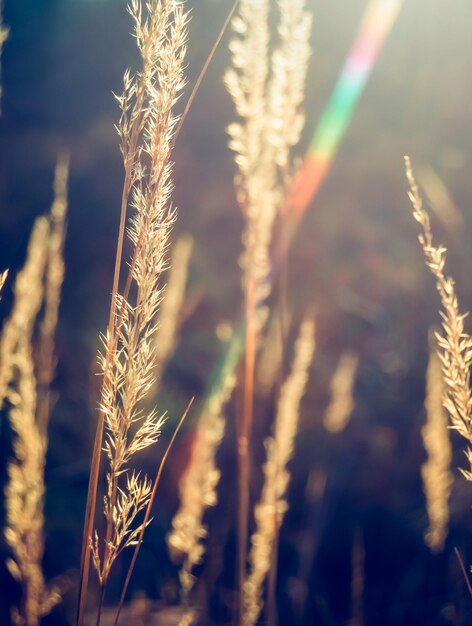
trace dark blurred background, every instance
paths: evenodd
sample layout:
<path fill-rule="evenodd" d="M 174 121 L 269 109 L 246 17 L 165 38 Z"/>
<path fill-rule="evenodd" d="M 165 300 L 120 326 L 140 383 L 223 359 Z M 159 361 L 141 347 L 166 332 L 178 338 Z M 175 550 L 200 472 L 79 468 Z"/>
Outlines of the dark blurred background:
<path fill-rule="evenodd" d="M 459 216 L 454 221 L 433 216 L 435 235 L 450 249 L 448 258 L 464 311 L 472 306 L 470 263 L 472 211 L 472 109 L 470 103 L 470 77 L 472 73 L 471 0 L 406 0 L 359 104 L 328 179 L 304 219 L 288 261 L 288 298 L 297 321 L 308 308 L 317 310 L 318 346 L 307 395 L 304 401 L 289 498 L 290 508 L 281 532 L 278 592 L 280 624 L 348 625 L 351 618 L 352 551 L 357 537 L 365 549 L 363 617 L 365 626 L 472 625 L 472 603 L 452 549 L 457 545 L 466 563 L 472 563 L 472 489 L 454 469 L 464 464 L 463 442 L 452 432 L 455 453 L 450 532 L 443 554 L 432 556 L 422 541 L 427 519 L 419 469 L 425 458 L 421 437 L 429 326 L 438 324 L 438 301 L 433 281 L 424 265 L 406 192 L 402 155 L 410 154 L 435 208 L 437 176 L 442 181 Z M 120 93 L 124 68 L 136 66 L 137 57 L 124 0 L 4 0 L 4 21 L 11 31 L 2 57 L 3 113 L 0 122 L 0 269 L 10 267 L 12 274 L 22 265 L 33 220 L 50 207 L 54 166 L 59 152 L 65 148 L 71 152 L 70 204 L 66 250 L 67 271 L 57 338 L 58 369 L 53 391 L 57 398 L 51 422 L 47 472 L 45 573 L 49 579 L 66 572 L 75 585 L 80 554 L 81 531 L 97 405 L 96 355 L 99 335 L 107 321 L 123 170 L 114 125 L 119 115 L 111 92 Z M 224 127 L 235 117 L 221 77 L 229 62 L 227 35 L 215 56 L 175 147 L 175 201 L 180 211 L 175 233 L 189 232 L 195 239 L 188 293 L 198 295 L 198 305 L 182 327 L 180 344 L 166 371 L 158 405 L 169 412 L 169 430 L 192 395 L 201 399 L 221 349 L 215 330 L 220 322 L 233 322 L 241 302 L 239 258 L 243 223 L 233 190 L 234 167 Z M 209 557 L 201 568 L 196 597 L 204 608 L 202 624 L 228 624 L 234 569 L 234 441 L 231 437 L 235 408 L 228 409 L 229 434 L 218 457 L 223 471 L 220 505 L 209 513 L 210 537 Z M 366 0 L 311 0 L 314 15 L 313 50 L 307 86 L 307 124 L 299 155 L 303 154 L 353 40 Z M 155 520 L 147 533 L 129 595 L 143 594 L 164 606 L 178 603 L 177 570 L 166 555 L 165 536 L 178 503 L 178 478 L 185 465 L 197 411 L 193 412 L 168 464 Z M 322 417 L 329 399 L 329 382 L 341 353 L 348 347 L 357 351 L 360 359 L 352 420 L 338 436 L 323 431 Z M 192 86 L 229 10 L 230 0 L 192 0 L 187 75 Z M 9 607 L 19 593 L 3 566 L 8 548 L 0 538 L 0 624 L 8 624 Z M 72 623 L 76 591 L 73 586 L 63 604 L 43 623 L 57 626 Z M 0 424 L 0 476 L 3 485 L 12 436 L 3 415 Z M 305 494 L 316 471 L 328 475 L 323 500 L 314 502 Z M 109 592 L 109 603 L 117 601 L 125 564 L 118 563 Z M 257 429 L 265 434 L 271 419 L 271 406 L 264 406 Z M 0 306 L 4 318 L 12 302 L 10 280 Z M 146 460 L 150 473 L 158 460 L 150 454 Z M 253 493 L 257 498 L 261 478 L 254 476 Z"/>

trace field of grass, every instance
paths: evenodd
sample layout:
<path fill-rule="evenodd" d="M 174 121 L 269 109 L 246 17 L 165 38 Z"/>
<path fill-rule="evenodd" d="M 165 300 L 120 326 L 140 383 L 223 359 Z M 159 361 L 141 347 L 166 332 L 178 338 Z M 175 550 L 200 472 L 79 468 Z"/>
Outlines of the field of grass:
<path fill-rule="evenodd" d="M 51 626 L 117 624 L 371 626 L 472 626 L 472 463 L 471 326 L 472 290 L 468 271 L 472 238 L 472 127 L 467 85 L 472 66 L 469 0 L 321 0 L 129 0 L 71 0 L 3 0 L 0 207 L 0 483 L 4 496 L 0 514 L 0 625 Z"/>

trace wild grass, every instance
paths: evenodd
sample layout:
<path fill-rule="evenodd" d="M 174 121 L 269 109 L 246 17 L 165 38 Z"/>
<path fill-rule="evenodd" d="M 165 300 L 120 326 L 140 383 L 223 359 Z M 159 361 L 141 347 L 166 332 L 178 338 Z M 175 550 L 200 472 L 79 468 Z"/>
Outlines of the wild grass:
<path fill-rule="evenodd" d="M 170 231 L 177 215 L 170 201 L 172 189 L 172 170 L 171 155 L 176 127 L 180 117 L 173 111 L 184 86 L 184 61 L 186 46 L 188 16 L 181 4 L 170 0 L 132 0 L 129 7 L 142 66 L 135 75 L 126 70 L 122 95 L 117 98 L 122 113 L 117 129 L 120 136 L 124 167 L 124 179 L 120 223 L 109 325 L 103 340 L 104 349 L 100 359 L 102 374 L 102 386 L 99 417 L 94 448 L 85 522 L 78 624 L 83 625 L 91 554 L 101 588 L 97 619 L 99 625 L 106 584 L 113 564 L 122 551 L 140 541 L 148 515 L 142 520 L 143 511 L 148 511 L 155 491 L 151 480 L 133 466 L 137 454 L 157 442 L 164 419 L 157 410 L 145 411 L 143 403 L 153 384 L 155 364 L 155 338 L 158 328 L 157 319 L 164 288 L 162 278 L 168 264 L 167 253 Z M 93 531 L 102 445 L 105 451 L 108 468 L 106 476 L 107 486 L 103 510 L 106 526 L 105 532 L 99 526 Z M 132 255 L 124 288 L 120 291 L 121 264 L 126 220 L 129 207 L 134 212 L 128 223 L 128 234 L 132 247 Z"/>
<path fill-rule="evenodd" d="M 0 275 L 0 295 L 2 291 L 9 274 L 8 270 L 4 270 Z"/>
<path fill-rule="evenodd" d="M 49 216 L 38 218 L 34 225 L 28 248 L 26 262 L 15 281 L 13 311 L 4 326 L 0 342 L 0 405 L 6 405 L 14 438 L 13 445 L 14 457 L 8 463 L 8 482 L 6 488 L 6 519 L 5 538 L 12 555 L 6 562 L 10 573 L 22 587 L 21 605 L 12 609 L 12 623 L 21 626 L 38 626 L 42 617 L 46 616 L 61 599 L 60 587 L 46 583 L 42 569 L 44 546 L 44 506 L 45 484 L 44 480 L 50 413 L 50 387 L 55 371 L 54 336 L 57 324 L 61 289 L 64 273 L 63 250 L 67 204 L 68 162 L 64 159 L 57 164 L 55 182 L 55 198 Z"/>
<path fill-rule="evenodd" d="M 444 385 L 441 362 L 437 352 L 437 341 L 432 337 L 426 380 L 426 397 L 425 401 L 426 417 L 426 422 L 422 430 L 424 446 L 428 456 L 421 469 L 422 476 L 429 520 L 429 526 L 425 535 L 425 541 L 432 551 L 437 552 L 442 549 L 448 532 L 449 514 L 449 500 L 453 479 L 451 471 L 452 448 L 449 435 L 447 415 L 443 405 L 444 391 Z"/>
<path fill-rule="evenodd" d="M 283 203 L 292 171 L 292 148 L 298 143 L 304 123 L 304 116 L 301 109 L 304 96 L 304 86 L 310 49 L 311 18 L 304 0 L 278 0 L 277 42 L 275 48 L 270 36 L 269 17 L 270 4 L 268 0 L 241 0 L 238 14 L 233 21 L 233 38 L 230 44 L 233 65 L 225 74 L 226 86 L 233 100 L 239 120 L 229 125 L 230 147 L 234 152 L 238 173 L 235 180 L 238 200 L 245 219 L 243 238 L 243 252 L 240 263 L 242 267 L 246 332 L 245 347 L 244 399 L 241 417 L 238 421 L 238 564 L 239 590 L 243 594 L 248 538 L 250 459 L 251 435 L 253 418 L 256 357 L 263 314 L 262 309 L 270 290 L 270 248 L 274 223 Z"/>
<path fill-rule="evenodd" d="M 444 406 L 449 416 L 450 427 L 458 432 L 468 443 L 465 453 L 471 469 L 460 469 L 467 481 L 472 481 L 472 393 L 470 387 L 470 372 L 472 361 L 472 337 L 465 331 L 464 322 L 467 314 L 460 313 L 454 280 L 444 272 L 446 257 L 446 250 L 443 246 L 434 244 L 430 219 L 424 207 L 413 172 L 410 159 L 405 157 L 406 173 L 409 184 L 409 197 L 412 204 L 414 217 L 421 227 L 419 241 L 425 256 L 426 264 L 436 279 L 436 286 L 441 302 L 442 333 L 437 333 L 437 338 L 445 388 L 444 393 Z"/>
<path fill-rule="evenodd" d="M 179 574 L 181 589 L 181 600 L 185 613 L 180 624 L 192 624 L 198 615 L 190 605 L 190 594 L 197 578 L 193 574 L 194 568 L 201 563 L 205 550 L 205 541 L 209 532 L 204 522 L 204 514 L 208 507 L 215 506 L 218 500 L 217 488 L 222 474 L 216 464 L 216 455 L 224 435 L 226 423 L 225 416 L 225 408 L 231 397 L 236 384 L 236 377 L 234 373 L 235 359 L 230 357 L 225 362 L 226 367 L 221 377 L 222 385 L 214 388 L 200 414 L 196 436 L 188 465 L 180 481 L 180 505 L 172 523 L 172 529 L 167 538 L 169 548 L 175 559 L 183 561 Z"/>

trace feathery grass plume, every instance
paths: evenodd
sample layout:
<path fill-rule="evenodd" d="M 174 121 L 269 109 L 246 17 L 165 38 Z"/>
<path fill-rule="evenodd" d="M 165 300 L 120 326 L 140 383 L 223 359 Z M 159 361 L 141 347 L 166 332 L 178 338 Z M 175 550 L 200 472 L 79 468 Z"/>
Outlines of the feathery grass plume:
<path fill-rule="evenodd" d="M 329 432 L 338 433 L 345 429 L 351 416 L 354 406 L 353 390 L 355 382 L 358 364 L 358 355 L 351 351 L 347 351 L 342 354 L 332 379 L 331 384 L 331 400 L 326 410 L 323 421 L 325 427 Z"/>
<path fill-rule="evenodd" d="M 184 559 L 179 575 L 185 613 L 179 625 L 194 623 L 196 612 L 189 608 L 189 595 L 195 583 L 195 578 L 192 573 L 195 566 L 200 564 L 205 551 L 204 541 L 207 535 L 207 528 L 203 521 L 206 508 L 217 505 L 217 488 L 220 478 L 220 471 L 216 464 L 216 455 L 224 434 L 226 424 L 224 414 L 225 408 L 230 399 L 236 384 L 235 369 L 239 356 L 239 349 L 227 352 L 220 378 L 221 383 L 214 387 L 200 415 L 189 463 L 180 482 L 180 507 L 172 522 L 172 529 L 167 538 L 167 543 L 172 554 L 178 559 Z"/>
<path fill-rule="evenodd" d="M 425 401 L 426 415 L 426 422 L 422 430 L 423 441 L 428 457 L 421 470 L 429 520 L 429 526 L 425 536 L 425 541 L 432 551 L 439 552 L 442 548 L 446 538 L 449 519 L 449 499 L 453 478 L 450 468 L 451 464 L 452 452 L 448 428 L 447 415 L 443 406 L 444 386 L 441 363 L 437 353 L 437 342 L 432 338 L 426 378 L 426 397 Z"/>
<path fill-rule="evenodd" d="M 270 268 L 269 251 L 274 221 L 284 196 L 286 180 L 280 176 L 292 172 L 291 150 L 298 142 L 305 121 L 301 108 L 304 96 L 304 87 L 310 50 L 309 39 L 311 28 L 311 15 L 305 10 L 306 0 L 277 0 L 280 16 L 278 27 L 279 44 L 271 55 L 268 19 L 270 2 L 266 0 L 241 0 L 239 14 L 233 21 L 234 36 L 230 45 L 233 67 L 226 72 L 225 81 L 228 90 L 233 99 L 240 121 L 229 125 L 230 147 L 236 154 L 235 158 L 238 169 L 236 180 L 239 201 L 247 222 L 243 237 L 244 251 L 241 262 L 244 273 L 245 292 L 252 288 L 256 307 L 268 294 L 267 280 Z"/>
<path fill-rule="evenodd" d="M 25 626 L 37 626 L 61 599 L 59 587 L 46 585 L 42 571 L 42 561 L 44 549 L 44 474 L 47 446 L 47 429 L 50 415 L 49 388 L 54 372 L 54 339 L 64 268 L 62 251 L 65 233 L 66 198 L 68 167 L 67 160 L 60 160 L 56 169 L 55 198 L 49 218 L 39 218 L 34 225 L 23 270 L 18 274 L 14 289 L 14 303 L 12 313 L 5 325 L 0 342 L 0 368 L 2 372 L 0 403 L 8 402 L 10 423 L 14 434 L 14 458 L 8 464 L 8 482 L 6 488 L 6 521 L 5 538 L 13 556 L 6 562 L 10 573 L 22 585 L 22 599 L 20 607 L 13 609 L 12 618 L 15 624 Z M 39 327 L 38 356 L 33 356 L 33 332 L 41 309 L 45 309 Z"/>
<path fill-rule="evenodd" d="M 311 531 L 303 533 L 301 540 L 298 543 L 297 549 L 299 561 L 299 571 L 298 578 L 300 582 L 300 586 L 294 602 L 294 606 L 296 613 L 301 621 L 306 608 L 306 604 L 310 591 L 309 581 L 315 555 L 320 541 L 318 519 L 319 509 L 325 496 L 328 477 L 327 469 L 321 467 L 313 467 L 308 476 L 304 493 L 304 497 L 306 504 L 306 520 L 304 526 Z"/>
<path fill-rule="evenodd" d="M 446 250 L 443 246 L 434 246 L 429 215 L 424 208 L 413 173 L 410 159 L 405 157 L 406 173 L 409 184 L 409 197 L 413 207 L 413 216 L 423 228 L 419 238 L 426 260 L 426 264 L 434 275 L 442 306 L 442 334 L 437 334 L 440 357 L 445 385 L 444 398 L 444 406 L 450 417 L 450 426 L 461 434 L 469 443 L 465 453 L 471 468 L 470 470 L 460 470 L 467 480 L 472 481 L 472 400 L 472 393 L 470 387 L 470 371 L 472 360 L 472 338 L 464 329 L 465 314 L 460 313 L 453 279 L 444 273 Z"/>
<path fill-rule="evenodd" d="M 48 244 L 48 257 L 44 288 L 44 313 L 39 330 L 37 369 L 38 394 L 37 403 L 37 420 L 39 428 L 45 431 L 50 417 L 50 386 L 54 376 L 55 365 L 54 348 L 54 337 L 57 326 L 61 292 L 65 271 L 63 250 L 65 235 L 65 223 L 68 206 L 67 194 L 69 173 L 69 155 L 62 155 L 59 159 L 55 170 L 54 189 L 54 199 L 50 213 L 50 234 Z"/>
<path fill-rule="evenodd" d="M 288 507 L 287 500 L 287 493 L 290 477 L 287 466 L 293 454 L 294 443 L 298 425 L 300 403 L 305 391 L 308 378 L 308 371 L 312 361 L 315 347 L 315 325 L 312 319 L 305 319 L 302 324 L 295 347 L 295 354 L 290 374 L 282 386 L 278 403 L 273 435 L 266 442 L 267 457 L 263 469 L 265 478 L 260 500 L 255 508 L 256 530 L 252 536 L 249 557 L 250 571 L 244 583 L 243 592 L 243 606 L 242 623 L 246 626 L 255 626 L 263 607 L 263 585 L 271 566 L 271 562 L 277 548 L 278 533 L 285 513 Z"/>
<path fill-rule="evenodd" d="M 240 120 L 229 125 L 230 147 L 234 152 L 238 171 L 236 179 L 237 196 L 246 221 L 243 237 L 243 252 L 241 260 L 245 301 L 246 335 L 244 397 L 242 417 L 238 426 L 239 509 L 238 518 L 238 537 L 239 587 L 242 594 L 248 535 L 250 458 L 249 446 L 252 427 L 255 366 L 258 337 L 260 329 L 260 310 L 269 292 L 270 259 L 269 255 L 274 221 L 283 202 L 292 168 L 290 159 L 292 147 L 298 143 L 304 120 L 301 110 L 310 47 L 308 41 L 311 28 L 311 16 L 305 9 L 306 0 L 278 0 L 279 17 L 277 46 L 272 53 L 269 24 L 270 0 L 240 0 L 239 13 L 233 20 L 234 36 L 230 44 L 232 55 L 232 68 L 226 72 L 225 81 Z"/>
<path fill-rule="evenodd" d="M 166 294 L 160 309 L 158 319 L 158 329 L 156 335 L 155 347 L 156 367 L 154 374 L 155 379 L 152 392 L 156 390 L 159 386 L 164 368 L 175 349 L 178 339 L 179 319 L 184 300 L 188 276 L 189 264 L 193 248 L 193 238 L 188 235 L 180 236 L 172 248 L 171 257 L 171 265 L 166 287 Z"/>
<path fill-rule="evenodd" d="M 117 97 L 121 110 L 121 117 L 117 129 L 120 136 L 125 172 L 121 217 L 109 328 L 103 340 L 104 351 L 100 358 L 103 377 L 99 419 L 93 457 L 85 524 L 78 623 L 83 624 L 90 553 L 99 579 L 101 590 L 97 619 L 99 623 L 105 587 L 113 563 L 125 548 L 136 544 L 143 524 L 139 517 L 151 499 L 152 485 L 148 478 L 132 468 L 134 458 L 137 453 L 157 442 L 164 419 L 155 409 L 146 413 L 142 404 L 153 384 L 155 363 L 155 337 L 157 330 L 157 317 L 164 289 L 162 276 L 167 267 L 167 250 L 170 232 L 176 216 L 175 209 L 171 206 L 172 172 L 171 154 L 175 129 L 180 117 L 173 112 L 185 84 L 183 73 L 187 34 L 187 14 L 178 0 L 132 0 L 128 8 L 134 23 L 134 34 L 142 60 L 142 70 L 134 75 L 125 71 L 123 95 Z M 104 425 L 107 433 L 103 444 L 108 462 L 106 495 L 104 499 L 105 532 L 90 532 L 94 522 L 95 504 Z M 126 285 L 122 293 L 118 293 L 124 232 L 128 205 L 134 210 L 127 230 L 133 248 Z"/>

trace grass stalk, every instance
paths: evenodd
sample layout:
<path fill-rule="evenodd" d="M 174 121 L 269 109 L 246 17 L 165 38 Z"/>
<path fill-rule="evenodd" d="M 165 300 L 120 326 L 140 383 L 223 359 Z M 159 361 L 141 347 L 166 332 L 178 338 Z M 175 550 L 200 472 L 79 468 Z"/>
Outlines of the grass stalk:
<path fill-rule="evenodd" d="M 315 329 L 313 320 L 307 319 L 302 323 L 296 345 L 292 368 L 281 389 L 274 426 L 274 434 L 266 440 L 266 461 L 264 465 L 264 482 L 260 499 L 255 509 L 256 528 L 252 536 L 249 557 L 250 570 L 245 579 L 243 589 L 242 620 L 243 626 L 256 626 L 263 607 L 263 586 L 270 570 L 273 558 L 276 558 L 278 533 L 285 513 L 288 507 L 287 500 L 287 493 L 290 477 L 287 467 L 293 453 L 299 417 L 301 399 L 304 394 L 315 347 Z"/>
<path fill-rule="evenodd" d="M 470 386 L 470 380 L 472 361 L 472 337 L 465 331 L 464 322 L 467 314 L 460 313 L 454 280 L 445 274 L 446 250 L 443 246 L 434 244 L 430 219 L 424 207 L 413 172 L 410 159 L 405 156 L 406 172 L 409 188 L 409 197 L 412 204 L 414 217 L 421 227 L 419 241 L 426 259 L 426 264 L 434 276 L 441 303 L 442 333 L 436 333 L 445 386 L 444 399 L 444 406 L 449 415 L 450 427 L 457 431 L 468 443 L 465 453 L 470 469 L 460 469 L 461 473 L 468 481 L 472 481 L 472 392 Z"/>
<path fill-rule="evenodd" d="M 465 581 L 467 590 L 470 597 L 472 600 L 472 586 L 470 580 L 469 575 L 465 567 L 463 559 L 457 547 L 454 547 L 454 552 L 458 561 L 464 580 Z"/>
<path fill-rule="evenodd" d="M 355 406 L 354 391 L 358 366 L 358 355 L 350 350 L 346 350 L 341 356 L 332 378 L 330 386 L 331 388 L 331 399 L 323 417 L 323 424 L 327 431 L 333 433 L 340 433 L 346 428 L 348 424 Z"/>
<path fill-rule="evenodd" d="M 2 72 L 1 59 L 3 47 L 4 44 L 8 38 L 9 31 L 8 28 L 5 28 L 3 22 L 3 0 L 0 0 L 0 116 L 2 113 L 2 97 L 3 91 L 2 76 Z"/>
<path fill-rule="evenodd" d="M 181 603 L 186 609 L 183 619 L 190 623 L 196 614 L 190 607 L 190 595 L 196 580 L 192 570 L 201 563 L 205 550 L 205 540 L 208 534 L 208 529 L 204 522 L 204 516 L 207 509 L 216 505 L 218 498 L 217 489 L 221 474 L 217 465 L 216 456 L 226 428 L 225 409 L 232 395 L 236 384 L 235 367 L 241 356 L 243 339 L 239 342 L 231 342 L 219 366 L 219 374 L 213 383 L 198 420 L 190 460 L 179 483 L 180 499 L 180 506 L 172 522 L 172 529 L 167 538 L 168 545 L 173 558 L 183 561 L 179 574 L 181 589 Z"/>
<path fill-rule="evenodd" d="M 8 482 L 5 490 L 6 500 L 6 517 L 5 540 L 11 551 L 7 564 L 9 571 L 22 588 L 21 605 L 12 610 L 13 623 L 26 626 L 38 626 L 42 617 L 47 616 L 62 597 L 58 585 L 47 585 L 41 568 L 44 550 L 44 498 L 45 490 L 44 473 L 48 440 L 47 429 L 50 417 L 50 387 L 54 374 L 54 336 L 56 331 L 61 290 L 64 274 L 63 249 L 67 203 L 68 159 L 60 159 L 56 168 L 54 201 L 49 216 L 36 219 L 29 244 L 26 261 L 15 282 L 13 310 L 4 327 L 0 342 L 0 406 L 7 400 L 9 418 L 14 436 L 13 445 L 15 457 L 8 462 Z M 33 346 L 37 328 L 38 344 Z"/>
<path fill-rule="evenodd" d="M 95 516 L 103 437 L 105 422 L 105 412 L 99 409 L 98 418 L 93 447 L 84 521 L 78 600 L 77 625 L 83 626 L 90 570 L 92 538 Z M 113 284 L 108 326 L 108 335 L 114 339 L 112 343 L 116 345 L 121 326 L 122 313 L 121 311 L 115 328 L 116 316 L 116 306 L 121 268 L 123 248 L 131 181 L 131 164 L 125 162 L 125 177 L 123 186 L 120 213 L 120 218 L 115 259 Z M 110 358 L 108 358 L 102 382 L 102 390 L 101 395 L 103 399 L 105 385 L 107 384 L 108 370 L 111 364 Z M 127 286 L 124 299 L 127 299 L 131 284 L 132 267 L 128 274 Z M 137 134 L 133 131 L 132 136 L 133 151 L 136 151 Z M 138 127 L 138 118 L 135 122 L 134 128 Z"/>

